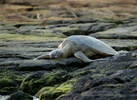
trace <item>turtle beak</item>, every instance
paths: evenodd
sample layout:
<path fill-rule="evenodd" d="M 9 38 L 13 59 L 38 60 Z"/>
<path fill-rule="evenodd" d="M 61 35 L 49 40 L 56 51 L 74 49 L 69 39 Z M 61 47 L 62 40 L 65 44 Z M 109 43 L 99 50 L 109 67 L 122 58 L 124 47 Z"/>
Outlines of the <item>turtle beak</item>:
<path fill-rule="evenodd" d="M 54 59 L 58 58 L 57 52 L 52 52 L 50 55 L 51 60 L 52 59 Z"/>
<path fill-rule="evenodd" d="M 58 59 L 62 57 L 63 55 L 63 53 L 59 50 L 55 50 L 50 53 L 50 58 L 53 59 Z"/>

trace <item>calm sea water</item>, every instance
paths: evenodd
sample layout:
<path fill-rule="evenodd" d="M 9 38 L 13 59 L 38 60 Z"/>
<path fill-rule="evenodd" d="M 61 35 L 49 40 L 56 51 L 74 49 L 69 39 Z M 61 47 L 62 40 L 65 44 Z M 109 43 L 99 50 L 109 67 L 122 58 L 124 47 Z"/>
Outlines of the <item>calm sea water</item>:
<path fill-rule="evenodd" d="M 10 95 L 6 95 L 4 96 L 0 95 L 0 100 L 6 100 L 9 96 Z M 35 97 L 33 97 L 33 100 L 41 100 Z"/>

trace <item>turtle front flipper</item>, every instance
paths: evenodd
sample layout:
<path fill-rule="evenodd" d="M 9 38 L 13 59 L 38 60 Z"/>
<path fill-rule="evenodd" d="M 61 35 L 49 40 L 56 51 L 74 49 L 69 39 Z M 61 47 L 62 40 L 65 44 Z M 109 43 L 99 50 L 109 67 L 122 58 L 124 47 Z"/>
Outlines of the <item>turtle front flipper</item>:
<path fill-rule="evenodd" d="M 77 59 L 78 58 L 86 63 L 88 63 L 92 61 L 92 60 L 87 57 L 82 51 L 78 51 L 74 53 L 74 55 Z"/>
<path fill-rule="evenodd" d="M 50 58 L 49 54 L 44 54 L 40 56 L 38 56 L 38 57 L 33 59 L 33 60 L 44 59 L 50 59 Z"/>

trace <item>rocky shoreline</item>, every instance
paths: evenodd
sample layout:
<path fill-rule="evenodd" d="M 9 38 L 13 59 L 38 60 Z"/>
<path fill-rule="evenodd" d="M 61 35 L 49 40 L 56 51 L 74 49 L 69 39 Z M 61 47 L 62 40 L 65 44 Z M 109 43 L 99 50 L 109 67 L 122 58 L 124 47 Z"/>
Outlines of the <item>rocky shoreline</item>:
<path fill-rule="evenodd" d="M 26 2 L 22 2 L 19 0 L 16 3 L 15 0 L 7 0 L 5 4 L 1 5 L 0 22 L 0 100 L 6 95 L 10 96 L 5 100 L 34 100 L 35 95 L 35 99 L 46 100 L 103 100 L 101 99 L 108 100 L 136 100 L 137 96 L 137 68 L 137 21 L 136 0 L 131 0 L 132 2 L 123 3 L 123 0 L 115 1 L 117 0 L 111 0 L 114 2 L 112 3 L 106 0 L 107 2 L 102 2 L 102 5 L 92 1 L 84 3 L 80 0 L 81 1 L 73 0 L 64 0 L 65 2 L 61 0 L 56 4 L 54 0 L 48 1 L 39 0 L 44 3 L 33 2 L 33 0 Z M 113 48 L 120 53 L 118 55 L 104 58 L 102 60 L 98 60 L 101 58 L 91 58 L 97 60 L 89 63 L 85 63 L 78 59 L 74 57 L 64 59 L 56 60 L 45 59 L 37 60 L 32 59 L 44 53 L 48 53 L 58 47 L 59 44 L 67 37 L 73 35 L 83 35 L 92 36 L 99 39 L 103 41 L 107 44 L 113 47 Z M 36 19 L 36 12 L 39 11 L 44 14 L 45 19 L 41 20 Z M 122 13 L 118 12 L 123 8 L 121 7 L 125 7 Z M 6 8 L 7 4 L 10 7 Z M 48 4 L 46 7 L 43 5 Z M 5 3 L 5 0 L 1 3 Z M 56 18 L 52 17 L 56 15 Z M 70 6 L 72 7 L 70 10 Z"/>
<path fill-rule="evenodd" d="M 19 24 L 1 23 L 0 32 L 1 32 L 0 52 L 0 87 L 0 95 L 8 95 L 13 94 L 16 96 L 29 95 L 28 100 L 32 100 L 31 96 L 36 95 L 40 100 L 44 99 L 49 100 L 53 99 L 68 100 L 75 98 L 76 100 L 95 99 L 101 100 L 102 98 L 107 99 L 109 98 L 114 99 L 118 98 L 121 99 L 125 99 L 129 98 L 134 99 L 136 96 L 136 76 L 137 46 L 137 39 L 136 41 L 137 33 L 137 21 L 132 21 L 128 20 L 130 21 L 123 22 L 124 24 L 119 26 L 114 22 L 112 23 L 103 21 L 103 26 L 101 21 L 91 23 L 87 22 L 74 24 L 69 24 L 64 27 L 57 27 L 57 25 L 50 25 L 45 27 L 35 24 Z M 70 35 L 76 35 L 77 32 L 86 33 L 85 35 L 93 36 L 105 42 L 111 46 L 118 51 L 123 50 L 127 52 L 122 52 L 116 56 L 104 58 L 104 60 L 102 61 L 97 60 L 88 64 L 86 64 L 74 57 L 58 60 L 31 60 L 39 55 L 47 52 L 47 53 L 56 48 L 62 40 L 66 37 Z M 21 94 L 17 91 L 21 91 L 26 94 Z M 12 100 L 13 97 L 12 96 L 7 100 Z M 47 30 L 51 34 L 47 34 Z M 46 28 L 52 26 L 52 27 L 47 29 Z M 15 27 L 19 25 L 21 27 Z M 82 32 L 79 30 L 83 29 Z M 58 24 L 61 25 L 61 23 Z"/>

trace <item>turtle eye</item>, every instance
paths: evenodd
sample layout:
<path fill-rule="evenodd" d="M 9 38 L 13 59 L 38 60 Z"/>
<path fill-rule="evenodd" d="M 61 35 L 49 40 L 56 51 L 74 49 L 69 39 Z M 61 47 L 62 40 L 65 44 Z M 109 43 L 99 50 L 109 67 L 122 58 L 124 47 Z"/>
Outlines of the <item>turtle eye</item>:
<path fill-rule="evenodd" d="M 52 59 L 53 59 L 57 58 L 57 54 L 56 51 L 54 51 L 50 53 L 51 60 Z"/>
<path fill-rule="evenodd" d="M 58 54 L 57 51 L 54 53 L 54 57 L 57 58 L 58 58 Z"/>

